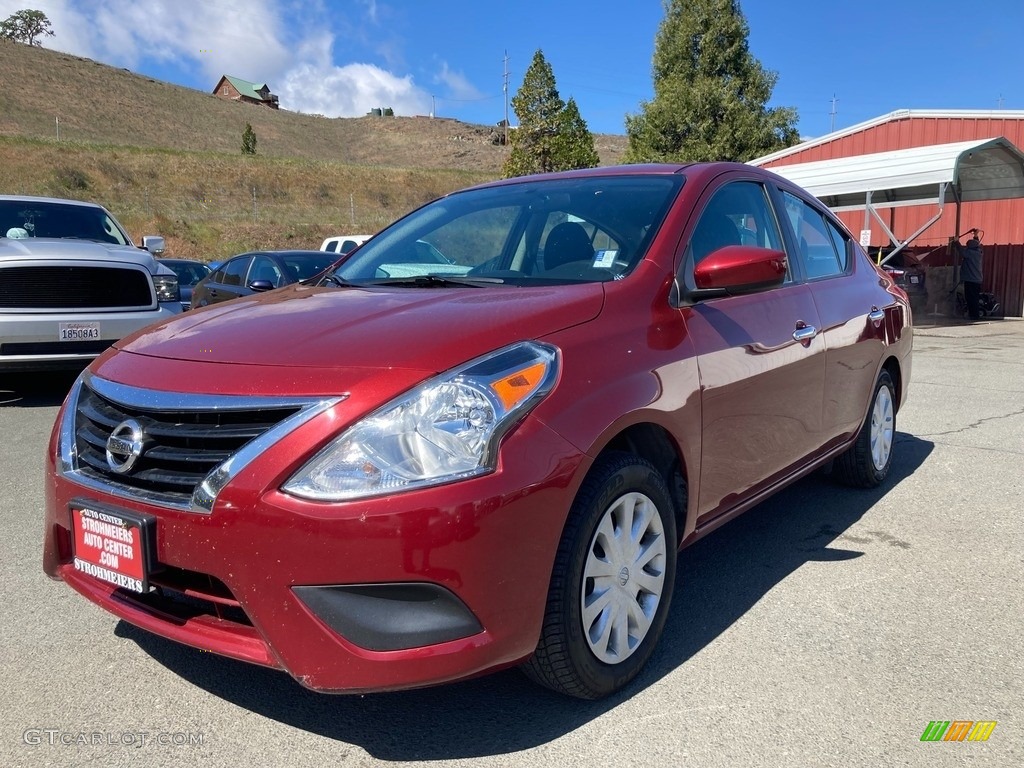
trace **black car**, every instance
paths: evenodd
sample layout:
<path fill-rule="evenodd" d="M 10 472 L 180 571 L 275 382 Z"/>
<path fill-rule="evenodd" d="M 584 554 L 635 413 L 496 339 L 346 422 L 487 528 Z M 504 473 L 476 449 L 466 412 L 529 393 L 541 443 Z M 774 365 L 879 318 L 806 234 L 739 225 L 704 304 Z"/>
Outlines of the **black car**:
<path fill-rule="evenodd" d="M 910 300 L 912 311 L 916 314 L 924 314 L 927 310 L 927 297 L 926 270 L 914 255 L 904 251 L 897 254 L 881 266 L 907 294 Z"/>
<path fill-rule="evenodd" d="M 180 289 L 180 299 L 183 310 L 188 310 L 191 306 L 192 293 L 196 284 L 211 273 L 211 268 L 203 262 L 185 259 L 166 259 L 162 258 L 157 260 L 171 269 L 177 276 Z"/>
<path fill-rule="evenodd" d="M 337 258 L 337 254 L 312 250 L 288 250 L 284 251 L 264 251 L 244 253 L 230 258 L 194 287 L 191 304 L 197 308 L 284 286 L 310 278 L 329 267 Z"/>

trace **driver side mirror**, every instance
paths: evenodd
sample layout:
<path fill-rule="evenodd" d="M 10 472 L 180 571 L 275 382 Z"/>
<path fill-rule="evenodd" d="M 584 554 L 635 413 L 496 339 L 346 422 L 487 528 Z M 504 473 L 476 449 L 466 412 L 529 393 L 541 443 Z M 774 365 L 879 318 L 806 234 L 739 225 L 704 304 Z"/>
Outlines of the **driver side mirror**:
<path fill-rule="evenodd" d="M 150 252 L 155 256 L 158 256 L 165 251 L 165 240 L 162 236 L 147 235 L 142 237 L 142 248 Z"/>
<path fill-rule="evenodd" d="M 257 279 L 250 282 L 247 287 L 255 292 L 262 292 L 271 290 L 275 287 L 270 280 Z"/>

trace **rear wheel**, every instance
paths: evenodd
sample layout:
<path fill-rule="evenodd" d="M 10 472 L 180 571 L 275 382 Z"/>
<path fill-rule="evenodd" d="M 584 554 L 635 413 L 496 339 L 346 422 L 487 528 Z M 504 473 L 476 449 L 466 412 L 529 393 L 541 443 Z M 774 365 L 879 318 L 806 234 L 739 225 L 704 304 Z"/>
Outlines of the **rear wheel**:
<path fill-rule="evenodd" d="M 556 556 L 541 636 L 536 652 L 522 668 L 532 680 L 565 694 L 586 699 L 601 698 L 623 687 L 636 676 L 650 656 L 662 632 L 673 591 L 677 545 L 674 509 L 664 480 L 651 464 L 631 454 L 613 453 L 599 459 L 585 481 L 575 501 Z"/>
<path fill-rule="evenodd" d="M 853 446 L 835 460 L 835 472 L 842 481 L 854 486 L 869 488 L 878 486 L 887 476 L 891 466 L 896 424 L 895 419 L 895 391 L 890 374 L 883 370 L 876 383 L 871 408 Z"/>

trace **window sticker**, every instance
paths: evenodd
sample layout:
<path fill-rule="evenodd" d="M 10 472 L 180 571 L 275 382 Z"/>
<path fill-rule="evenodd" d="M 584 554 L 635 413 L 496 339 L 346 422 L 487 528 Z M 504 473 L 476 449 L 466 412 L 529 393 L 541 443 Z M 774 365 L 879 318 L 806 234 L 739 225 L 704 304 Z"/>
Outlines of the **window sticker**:
<path fill-rule="evenodd" d="M 596 250 L 592 266 L 595 268 L 608 268 L 612 267 L 616 258 L 618 253 L 617 249 Z"/>

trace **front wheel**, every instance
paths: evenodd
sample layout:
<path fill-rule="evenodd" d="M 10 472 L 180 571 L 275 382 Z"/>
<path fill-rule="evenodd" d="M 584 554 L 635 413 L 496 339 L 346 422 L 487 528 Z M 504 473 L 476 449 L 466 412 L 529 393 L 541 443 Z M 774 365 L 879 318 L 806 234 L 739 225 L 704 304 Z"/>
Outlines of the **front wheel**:
<path fill-rule="evenodd" d="M 663 478 L 651 464 L 632 454 L 614 453 L 600 458 L 587 477 L 573 505 L 556 556 L 540 640 L 534 655 L 522 668 L 531 679 L 554 690 L 577 698 L 598 699 L 622 688 L 636 676 L 650 656 L 662 633 L 673 590 L 676 564 L 677 541 L 674 508 Z"/>
<path fill-rule="evenodd" d="M 895 390 L 890 374 L 883 370 L 876 383 L 871 407 L 855 443 L 836 460 L 835 469 L 839 479 L 853 486 L 871 488 L 878 486 L 888 475 L 892 461 L 892 454 L 896 432 L 895 411 Z"/>

